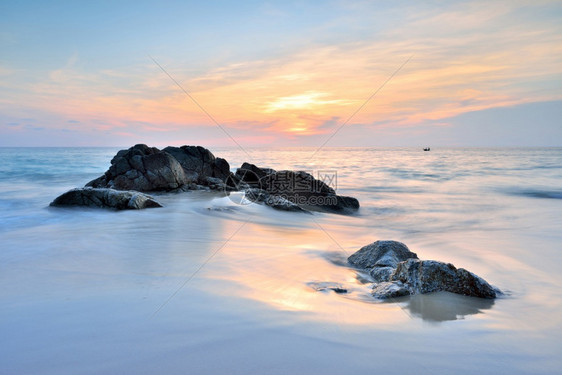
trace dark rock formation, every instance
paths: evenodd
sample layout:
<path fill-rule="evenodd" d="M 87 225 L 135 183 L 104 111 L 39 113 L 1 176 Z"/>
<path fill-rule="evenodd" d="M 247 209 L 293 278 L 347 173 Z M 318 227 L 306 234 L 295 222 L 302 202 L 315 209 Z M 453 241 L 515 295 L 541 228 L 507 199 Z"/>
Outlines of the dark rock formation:
<path fill-rule="evenodd" d="M 170 191 L 178 189 L 190 190 L 195 189 L 200 185 L 219 190 L 226 188 L 225 181 L 231 174 L 228 162 L 220 158 L 216 158 L 208 149 L 198 146 L 167 147 L 163 150 L 152 148 L 142 144 L 138 144 L 126 150 L 120 150 L 112 160 L 110 168 L 104 175 L 90 182 L 86 186 L 97 187 L 95 188 L 106 187 L 121 190 L 134 190 L 146 192 L 153 191 Z"/>
<path fill-rule="evenodd" d="M 495 298 L 499 291 L 491 286 L 484 280 L 476 275 L 462 268 L 457 269 L 452 264 L 429 260 L 419 260 L 416 254 L 412 252 L 402 243 L 395 241 L 377 241 L 362 248 L 348 258 L 348 262 L 352 265 L 368 272 L 375 283 L 371 294 L 377 298 L 384 299 L 393 298 L 413 294 L 422 294 L 440 291 L 445 291 L 458 294 L 483 298 Z"/>
<path fill-rule="evenodd" d="M 185 174 L 183 169 L 179 162 L 171 155 L 156 148 L 151 148 L 145 145 L 136 145 L 130 149 L 119 151 L 111 161 L 111 165 L 107 172 L 102 176 L 88 183 L 86 186 L 98 188 L 110 188 L 120 190 L 133 190 L 145 192 L 150 191 L 167 191 L 177 189 L 193 181 Z"/>
<path fill-rule="evenodd" d="M 79 188 L 71 190 L 57 197 L 50 205 L 56 207 L 81 206 L 105 208 L 110 208 L 119 210 L 130 209 L 140 209 L 158 207 L 162 207 L 153 197 L 136 191 L 121 191 L 105 188 L 95 188 L 87 187 L 85 188 Z"/>
<path fill-rule="evenodd" d="M 217 158 L 208 150 L 200 146 L 167 147 L 162 150 L 142 144 L 138 144 L 128 149 L 119 151 L 111 161 L 111 166 L 103 175 L 87 183 L 85 187 L 124 190 L 133 190 L 141 192 L 161 191 L 218 190 L 225 192 L 258 189 L 260 194 L 251 191 L 247 194 L 248 199 L 280 210 L 305 212 L 316 210 L 340 213 L 346 213 L 359 209 L 359 202 L 354 198 L 337 195 L 331 187 L 307 173 L 298 171 L 278 171 L 268 168 L 261 168 L 249 163 L 244 163 L 235 174 L 231 173 L 229 164 L 225 159 Z"/>

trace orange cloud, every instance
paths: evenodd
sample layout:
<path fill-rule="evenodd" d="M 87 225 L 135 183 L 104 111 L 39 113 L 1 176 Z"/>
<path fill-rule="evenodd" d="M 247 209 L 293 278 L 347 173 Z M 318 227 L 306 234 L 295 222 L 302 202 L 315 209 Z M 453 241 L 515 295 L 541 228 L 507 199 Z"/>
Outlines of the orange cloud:
<path fill-rule="evenodd" d="M 334 117 L 342 123 L 364 104 L 348 125 L 413 126 L 424 122 L 445 119 L 467 112 L 543 100 L 562 99 L 559 87 L 543 84 L 562 76 L 562 34 L 559 27 L 529 22 L 499 27 L 513 8 L 506 3 L 484 8 L 474 2 L 437 14 L 415 14 L 399 27 L 389 29 L 374 37 L 350 43 L 337 43 L 327 46 L 309 46 L 287 55 L 232 63 L 213 67 L 193 77 L 172 62 L 163 65 L 169 72 L 219 123 L 240 130 L 256 130 L 256 140 L 265 141 L 278 136 L 297 137 L 325 133 L 333 130 Z M 10 110 L 19 103 L 25 103 L 25 108 L 35 108 L 79 119 L 90 126 L 98 119 L 106 119 L 104 128 L 117 128 L 136 122 L 147 131 L 161 132 L 205 125 L 214 126 L 214 122 L 162 72 L 149 61 L 121 70 L 106 70 L 87 72 L 80 68 L 80 56 L 72 55 L 64 66 L 35 79 L 22 89 L 15 79 L 21 72 L 14 73 L 2 68 L 6 78 L 4 86 L 14 91 L 12 98 L 2 100 L 2 106 Z M 368 103 L 364 103 L 412 53 L 414 58 Z M 444 29 L 456 31 L 449 34 Z"/>

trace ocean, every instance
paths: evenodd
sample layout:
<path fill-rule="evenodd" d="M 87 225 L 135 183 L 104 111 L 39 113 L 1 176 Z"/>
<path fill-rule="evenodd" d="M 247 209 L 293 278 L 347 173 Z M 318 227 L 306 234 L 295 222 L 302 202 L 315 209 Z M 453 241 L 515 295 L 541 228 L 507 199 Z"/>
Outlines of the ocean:
<path fill-rule="evenodd" d="M 325 148 L 312 157 L 314 148 L 251 148 L 246 153 L 234 148 L 211 148 L 214 155 L 228 160 L 233 171 L 245 161 L 264 167 L 305 170 L 328 181 L 340 194 L 356 197 L 362 206 L 356 215 L 345 216 L 323 213 L 303 214 L 277 211 L 257 204 L 240 204 L 239 196 L 197 191 L 155 196 L 165 207 L 138 211 L 115 211 L 79 208 L 64 209 L 48 207 L 54 198 L 103 174 L 119 148 L 0 148 L 0 374 L 363 374 L 444 373 L 467 374 L 556 374 L 562 366 L 562 148 L 433 148 L 429 153 L 417 148 Z M 439 293 L 404 298 L 396 302 L 374 301 L 362 274 L 347 266 L 346 257 L 375 240 L 396 240 L 404 243 L 421 258 L 449 262 L 474 272 L 505 292 L 496 301 Z M 315 291 L 314 286 L 324 282 L 339 283 L 349 292 Z"/>

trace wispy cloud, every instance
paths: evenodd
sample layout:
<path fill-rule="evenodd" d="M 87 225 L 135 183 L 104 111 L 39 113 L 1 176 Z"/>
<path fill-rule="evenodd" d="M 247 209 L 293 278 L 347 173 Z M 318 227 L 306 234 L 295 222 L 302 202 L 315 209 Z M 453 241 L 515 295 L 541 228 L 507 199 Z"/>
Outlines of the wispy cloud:
<path fill-rule="evenodd" d="M 184 60 L 163 59 L 166 69 L 222 124 L 233 129 L 255 132 L 254 140 L 264 141 L 281 137 L 295 138 L 328 133 L 339 119 L 348 118 L 409 55 L 415 55 L 404 69 L 386 85 L 380 94 L 357 114 L 348 126 L 409 127 L 430 123 L 447 123 L 447 119 L 465 113 L 532 102 L 562 99 L 559 83 L 562 79 L 562 25 L 543 15 L 552 2 L 497 1 L 493 2 L 471 1 L 436 5 L 411 4 L 406 7 L 384 9 L 384 16 L 398 21 L 385 23 L 375 11 L 376 4 L 372 2 L 355 2 L 349 5 L 339 5 L 346 11 L 325 23 L 322 27 L 328 31 L 347 27 L 363 31 L 362 37 L 350 39 L 333 32 L 330 42 L 303 41 L 298 48 L 280 53 L 212 64 L 205 68 L 195 67 Z M 146 58 L 137 58 L 118 68 L 91 70 L 78 53 L 71 53 L 60 67 L 38 74 L 20 71 L 8 66 L 0 67 L 0 75 L 4 77 L 1 89 L 11 94 L 0 100 L 0 109 L 15 119 L 32 110 L 60 116 L 70 126 L 133 134 L 133 127 L 148 133 L 170 133 L 212 125 L 206 116 Z M 264 11 L 284 19 L 287 11 L 264 5 Z M 349 27 L 350 17 L 356 17 L 356 23 Z M 378 19 L 384 27 L 371 26 Z"/>

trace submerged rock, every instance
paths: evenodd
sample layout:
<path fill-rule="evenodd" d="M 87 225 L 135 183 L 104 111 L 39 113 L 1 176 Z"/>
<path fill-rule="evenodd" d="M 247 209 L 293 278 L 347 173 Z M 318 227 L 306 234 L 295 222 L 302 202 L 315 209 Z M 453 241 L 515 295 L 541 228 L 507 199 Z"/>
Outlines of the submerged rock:
<path fill-rule="evenodd" d="M 410 251 L 405 244 L 395 241 L 377 241 L 362 248 L 348 258 L 348 262 L 352 265 L 368 272 L 374 281 L 372 292 L 373 296 L 380 299 L 387 299 L 412 294 L 422 294 L 443 291 L 469 296 L 484 298 L 496 298 L 499 291 L 478 276 L 462 268 L 457 269 L 453 264 L 430 260 L 419 260 L 417 254 Z"/>
<path fill-rule="evenodd" d="M 261 189 L 255 188 L 245 189 L 245 198 L 253 202 L 263 204 L 278 210 L 294 212 L 308 212 L 297 205 L 284 198 L 277 196 L 270 195 L 267 191 Z"/>
<path fill-rule="evenodd" d="M 311 282 L 307 283 L 307 285 L 316 291 L 321 292 L 329 291 L 333 291 L 338 294 L 343 294 L 348 293 L 348 289 L 343 286 L 342 284 L 333 282 Z"/>
<path fill-rule="evenodd" d="M 120 210 L 129 209 L 142 209 L 146 208 L 163 207 L 153 197 L 136 191 L 121 191 L 105 188 L 95 188 L 87 187 L 85 188 L 79 188 L 71 190 L 57 197 L 50 205 L 56 207 L 85 206 L 89 207 L 108 208 Z"/>
<path fill-rule="evenodd" d="M 245 163 L 237 170 L 236 175 L 241 181 L 248 184 L 249 186 L 258 188 L 267 192 L 272 199 L 288 201 L 297 206 L 305 210 L 311 210 L 324 211 L 338 213 L 348 213 L 356 210 L 360 207 L 358 200 L 352 197 L 340 196 L 336 194 L 334 189 L 322 181 L 314 178 L 311 174 L 301 171 L 288 171 L 290 170 L 277 171 L 267 168 L 260 168 L 252 164 Z"/>

